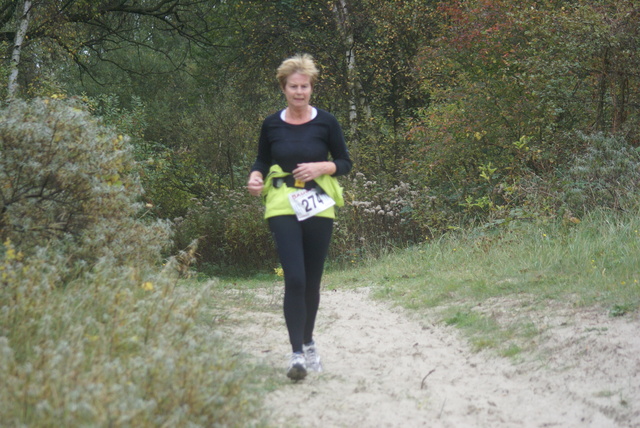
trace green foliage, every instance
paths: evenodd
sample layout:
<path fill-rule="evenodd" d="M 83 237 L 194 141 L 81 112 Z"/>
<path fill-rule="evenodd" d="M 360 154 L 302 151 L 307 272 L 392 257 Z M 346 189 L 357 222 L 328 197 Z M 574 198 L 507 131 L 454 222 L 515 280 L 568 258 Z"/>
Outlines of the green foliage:
<path fill-rule="evenodd" d="M 223 9 L 220 2 L 204 2 L 151 0 L 133 5 L 127 2 L 72 0 L 62 3 L 51 0 L 32 2 L 25 57 L 32 60 L 24 60 L 19 64 L 26 88 L 42 73 L 46 75 L 54 68 L 56 73 L 68 71 L 66 65 L 75 64 L 82 73 L 104 84 L 102 73 L 93 74 L 97 65 L 107 69 L 118 69 L 142 75 L 167 72 L 181 68 L 190 43 L 203 47 L 212 48 L 223 36 L 227 25 L 220 13 Z M 10 36 L 22 12 L 16 1 L 3 2 L 0 26 Z M 152 66 L 146 60 L 139 61 L 143 57 L 156 59 Z"/>
<path fill-rule="evenodd" d="M 378 120 L 384 119 L 388 126 L 399 132 L 402 123 L 416 108 L 423 107 L 428 104 L 429 95 L 421 91 L 416 70 L 416 61 L 421 48 L 433 37 L 432 32 L 435 26 L 433 2 L 421 0 L 404 0 L 391 2 L 382 0 L 366 0 L 357 2 L 349 2 L 350 11 L 353 15 L 356 59 L 360 76 L 369 106 Z M 359 127 L 364 130 L 369 126 L 363 121 Z M 390 172 L 396 171 L 392 167 L 386 170 Z"/>
<path fill-rule="evenodd" d="M 8 63 L 0 61 L 0 100 L 5 100 L 7 95 L 7 86 L 10 73 L 10 68 Z M 6 41 L 2 41 L 0 44 L 0 52 L 9 52 L 9 46 L 10 44 Z"/>
<path fill-rule="evenodd" d="M 176 426 L 259 426 L 259 405 L 250 391 L 255 381 L 255 371 L 249 363 L 241 361 L 217 334 L 211 320 L 216 317 L 206 305 L 216 299 L 212 284 L 195 288 L 177 286 L 177 261 L 173 258 L 161 272 L 141 272 L 133 267 L 125 267 L 111 259 L 102 259 L 85 278 L 71 282 L 63 289 L 53 287 L 59 281 L 57 267 L 64 264 L 64 255 L 42 248 L 28 256 L 17 251 L 13 244 L 6 242 L 0 255 L 0 418 L 6 426 L 124 426 L 153 427 L 165 424 Z"/>
<path fill-rule="evenodd" d="M 629 145 L 622 136 L 608 135 L 597 133 L 590 135 L 578 133 L 572 137 L 572 146 L 581 148 L 577 154 L 553 175 L 540 176 L 533 174 L 520 177 L 509 184 L 504 182 L 498 183 L 494 190 L 504 202 L 502 206 L 495 206 L 488 217 L 487 226 L 506 225 L 511 221 L 544 217 L 560 217 L 565 224 L 578 224 L 581 218 L 592 212 L 603 209 L 632 212 L 639 206 L 638 191 L 640 184 L 640 154 L 637 149 Z"/>
<path fill-rule="evenodd" d="M 413 198 L 403 226 L 388 224 L 379 245 L 401 245 L 417 236 L 432 236 L 467 224 L 506 225 L 515 221 L 587 209 L 591 202 L 579 202 L 588 192 L 567 184 L 565 178 L 576 174 L 568 171 L 587 143 L 574 135 L 602 132 L 624 137 L 631 146 L 640 145 L 640 116 L 633 107 L 640 99 L 637 0 L 622 3 L 606 0 L 597 2 L 456 0 L 447 2 L 367 0 L 348 2 L 346 21 L 338 26 L 337 3 L 322 0 L 194 2 L 151 2 L 140 9 L 180 4 L 177 9 L 166 10 L 166 22 L 157 14 L 135 14 L 109 2 L 43 2 L 34 12 L 35 32 L 25 52 L 20 75 L 27 95 L 86 94 L 90 109 L 131 137 L 147 201 L 158 218 L 184 218 L 199 210 L 196 201 L 203 201 L 212 193 L 223 197 L 228 189 L 241 189 L 254 154 L 260 119 L 284 105 L 273 75 L 282 59 L 296 52 L 312 52 L 322 73 L 312 103 L 335 114 L 343 125 L 357 170 L 381 187 L 376 195 L 365 189 L 357 200 L 386 202 L 383 190 L 404 182 L 421 193 Z M 337 235 L 338 251 L 345 255 L 355 248 L 356 237 L 342 228 Z M 178 33 L 167 27 L 179 9 L 185 24 Z M 357 104 L 358 122 L 350 123 L 350 103 Z M 240 223 L 234 225 L 234 240 L 243 235 Z M 355 69 L 347 68 L 347 49 L 355 62 Z M 346 208 L 347 224 L 358 219 Z M 251 234 L 253 222 L 246 223 Z"/>
<path fill-rule="evenodd" d="M 135 95 L 131 97 L 130 108 L 123 107 L 120 98 L 113 94 L 107 94 L 103 93 L 93 97 L 83 96 L 82 100 L 91 114 L 103 120 L 106 125 L 114 128 L 131 139 L 131 145 L 134 147 L 136 156 L 140 150 L 139 146 L 144 144 L 144 132 L 148 124 L 146 107 L 140 97 Z"/>
<path fill-rule="evenodd" d="M 637 75 L 632 71 L 640 59 L 637 49 L 637 32 L 628 30 L 638 24 L 633 2 L 615 6 L 613 2 L 568 4 L 564 2 L 522 2 L 471 0 L 461 0 L 440 4 L 439 37 L 424 47 L 419 63 L 423 89 L 430 94 L 431 104 L 414 116 L 408 136 L 416 155 L 408 159 L 403 173 L 417 172 L 421 182 L 439 200 L 444 201 L 448 216 L 460 219 L 463 223 L 510 218 L 516 209 L 525 211 L 525 217 L 558 212 L 566 188 L 557 185 L 557 176 L 575 175 L 574 160 L 589 143 L 574 137 L 577 130 L 591 135 L 594 129 L 624 135 L 632 145 L 637 145 L 636 129 L 637 115 L 629 108 L 638 97 Z M 538 184 L 539 194 L 530 194 L 534 183 Z M 486 165 L 490 165 L 494 173 L 486 174 Z M 616 203 L 614 195 L 608 202 Z"/>
<path fill-rule="evenodd" d="M 208 171 L 202 168 L 194 154 L 186 150 L 173 150 L 166 147 L 156 146 L 152 154 L 144 163 L 143 178 L 149 199 L 155 207 L 155 211 L 160 217 L 175 219 L 185 214 L 199 198 L 203 197 L 206 189 L 211 182 L 211 176 Z M 197 189 L 202 192 L 196 193 Z"/>
<path fill-rule="evenodd" d="M 234 274 L 245 275 L 254 272 L 258 269 L 272 269 L 277 263 L 277 256 L 267 224 L 263 217 L 264 211 L 259 199 L 251 196 L 243 189 L 239 190 L 223 189 L 215 193 L 211 193 L 203 200 L 196 200 L 185 216 L 176 219 L 176 232 L 175 239 L 177 248 L 185 248 L 194 238 L 199 240 L 198 261 L 199 267 L 211 274 L 224 275 Z"/>
<path fill-rule="evenodd" d="M 414 179 L 413 174 L 404 168 L 408 158 L 412 157 L 411 148 L 403 134 L 401 125 L 394 129 L 385 119 L 371 118 L 366 124 L 362 124 L 358 130 L 358 144 L 355 151 L 352 151 L 352 157 L 357 170 L 368 177 L 375 177 L 380 181 L 395 183 L 402 181 L 410 181 Z"/>
<path fill-rule="evenodd" d="M 0 145 L 3 153 L 0 159 L 0 176 L 2 200 L 0 221 L 3 241 L 9 239 L 21 250 L 29 253 L 38 247 L 55 247 L 67 254 L 69 266 L 91 264 L 104 256 L 135 265 L 156 262 L 162 250 L 168 244 L 169 226 L 167 222 L 143 219 L 145 206 L 139 200 L 143 193 L 127 137 L 101 124 L 79 102 L 54 99 L 36 99 L 30 102 L 15 101 L 0 111 Z"/>

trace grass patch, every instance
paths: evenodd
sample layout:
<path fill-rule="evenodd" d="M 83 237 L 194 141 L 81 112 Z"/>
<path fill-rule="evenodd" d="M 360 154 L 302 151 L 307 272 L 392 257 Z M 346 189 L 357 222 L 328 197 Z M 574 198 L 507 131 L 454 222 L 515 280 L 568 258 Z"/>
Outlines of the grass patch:
<path fill-rule="evenodd" d="M 515 355 L 527 348 L 538 332 L 526 314 L 537 309 L 544 309 L 550 300 L 575 307 L 598 306 L 613 316 L 623 316 L 637 310 L 640 305 L 640 219 L 636 212 L 624 215 L 605 212 L 590 214 L 578 224 L 544 222 L 494 230 L 479 230 L 451 235 L 371 261 L 349 270 L 330 272 L 326 281 L 332 286 L 367 286 L 372 288 L 376 297 L 389 300 L 418 312 L 434 311 L 447 323 L 466 331 L 477 349 L 495 348 L 505 355 Z M 497 316 L 484 310 L 488 302 L 494 302 L 500 307 L 511 307 L 514 311 Z"/>

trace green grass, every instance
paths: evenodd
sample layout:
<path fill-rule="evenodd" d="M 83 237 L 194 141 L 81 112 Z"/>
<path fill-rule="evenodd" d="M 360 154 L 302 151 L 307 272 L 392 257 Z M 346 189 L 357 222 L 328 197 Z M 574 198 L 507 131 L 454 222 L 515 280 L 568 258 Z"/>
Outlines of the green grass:
<path fill-rule="evenodd" d="M 609 213 L 596 213 L 576 224 L 552 223 L 520 224 L 516 227 L 451 234 L 438 240 L 407 249 L 348 270 L 331 272 L 326 275 L 326 281 L 334 287 L 371 287 L 377 298 L 389 300 L 417 312 L 436 313 L 443 322 L 460 328 L 468 334 L 471 342 L 477 349 L 494 348 L 503 355 L 514 356 L 535 344 L 537 329 L 527 316 L 530 311 L 543 310 L 551 302 L 577 308 L 595 305 L 613 316 L 621 316 L 637 310 L 640 305 L 640 218 L 636 215 L 616 215 Z M 513 314 L 503 313 L 511 307 Z"/>

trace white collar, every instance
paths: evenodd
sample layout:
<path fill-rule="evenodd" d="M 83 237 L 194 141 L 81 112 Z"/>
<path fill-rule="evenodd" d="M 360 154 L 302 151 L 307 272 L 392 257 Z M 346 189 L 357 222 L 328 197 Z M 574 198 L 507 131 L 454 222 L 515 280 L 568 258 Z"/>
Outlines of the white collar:
<path fill-rule="evenodd" d="M 316 108 L 314 107 L 312 107 L 311 117 L 310 120 L 312 120 L 316 118 L 318 113 Z M 283 109 L 280 114 L 280 116 L 281 120 L 286 122 L 285 117 L 286 119 L 286 109 Z"/>

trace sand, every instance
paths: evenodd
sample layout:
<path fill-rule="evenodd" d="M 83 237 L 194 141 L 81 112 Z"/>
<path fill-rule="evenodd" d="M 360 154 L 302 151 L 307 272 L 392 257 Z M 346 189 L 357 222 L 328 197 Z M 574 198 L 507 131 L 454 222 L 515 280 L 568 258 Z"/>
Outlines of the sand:
<path fill-rule="evenodd" d="M 355 428 L 378 427 L 564 427 L 640 427 L 640 319 L 637 313 L 615 318 L 595 309 L 576 309 L 550 306 L 545 313 L 530 314 L 540 332 L 536 348 L 515 359 L 500 357 L 493 351 L 475 352 L 457 329 L 447 326 L 428 314 L 416 315 L 371 299 L 367 289 L 323 290 L 315 337 L 322 359 L 324 372 L 310 373 L 304 381 L 292 382 L 285 375 L 289 345 L 283 318 L 278 308 L 280 296 L 271 291 L 257 291 L 256 298 L 265 300 L 265 311 L 235 314 L 241 330 L 229 331 L 240 341 L 242 350 L 267 367 L 276 388 L 267 394 L 264 411 L 273 427 L 346 427 Z M 493 302 L 489 309 L 495 318 L 508 320 L 511 308 L 507 302 Z"/>

